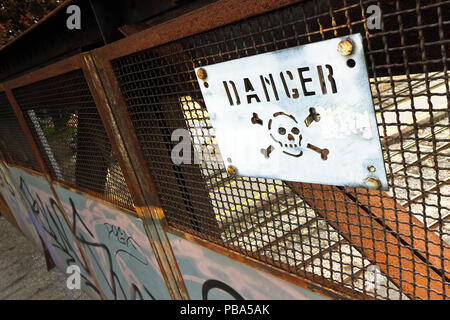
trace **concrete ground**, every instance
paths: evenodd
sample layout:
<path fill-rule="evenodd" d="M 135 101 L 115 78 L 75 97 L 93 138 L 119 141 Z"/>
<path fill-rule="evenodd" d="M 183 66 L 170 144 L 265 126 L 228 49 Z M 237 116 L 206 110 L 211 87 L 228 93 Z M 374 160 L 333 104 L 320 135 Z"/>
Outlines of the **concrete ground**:
<path fill-rule="evenodd" d="M 44 256 L 23 234 L 9 223 L 5 218 L 0 216 L 0 300 L 71 300 L 80 300 L 91 299 L 86 294 L 79 290 L 69 290 L 66 286 L 66 276 L 58 270 L 54 269 L 48 272 Z"/>

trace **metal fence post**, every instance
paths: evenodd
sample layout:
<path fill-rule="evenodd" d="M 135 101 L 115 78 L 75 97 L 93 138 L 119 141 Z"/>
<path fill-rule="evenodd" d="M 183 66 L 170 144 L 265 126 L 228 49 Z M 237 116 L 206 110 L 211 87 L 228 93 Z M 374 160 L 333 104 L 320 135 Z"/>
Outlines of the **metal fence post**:
<path fill-rule="evenodd" d="M 129 117 L 126 112 L 125 105 L 109 62 L 94 54 L 85 54 L 83 70 L 90 87 L 100 115 L 121 167 L 138 214 L 144 221 L 146 231 L 170 293 L 173 299 L 190 299 L 185 284 L 166 234 L 166 224 L 163 212 L 150 174 L 147 169 Z"/>

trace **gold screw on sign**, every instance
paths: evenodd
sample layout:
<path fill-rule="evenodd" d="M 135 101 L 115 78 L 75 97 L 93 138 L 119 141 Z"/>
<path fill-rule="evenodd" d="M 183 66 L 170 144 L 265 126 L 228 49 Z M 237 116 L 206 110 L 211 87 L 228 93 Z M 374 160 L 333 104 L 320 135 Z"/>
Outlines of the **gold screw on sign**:
<path fill-rule="evenodd" d="M 229 167 L 228 165 L 227 171 L 230 176 L 235 176 L 236 174 L 236 169 L 235 167 L 230 165 Z"/>
<path fill-rule="evenodd" d="M 345 39 L 347 40 L 340 41 L 338 45 L 337 51 L 342 55 L 346 56 L 351 54 L 353 50 L 353 43 L 349 39 Z"/>
<path fill-rule="evenodd" d="M 380 189 L 381 185 L 380 181 L 374 178 L 367 178 L 366 181 L 367 186 L 371 189 L 375 189 L 376 190 Z"/>
<path fill-rule="evenodd" d="M 206 70 L 202 68 L 201 68 L 197 70 L 197 75 L 199 79 L 204 80 L 206 79 L 207 75 Z"/>

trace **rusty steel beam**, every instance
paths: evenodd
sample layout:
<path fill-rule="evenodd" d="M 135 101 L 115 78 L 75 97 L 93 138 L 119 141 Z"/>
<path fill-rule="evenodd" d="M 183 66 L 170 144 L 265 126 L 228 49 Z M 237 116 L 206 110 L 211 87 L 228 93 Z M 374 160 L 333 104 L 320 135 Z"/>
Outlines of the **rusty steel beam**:
<path fill-rule="evenodd" d="M 426 260 L 448 279 L 450 279 L 450 249 L 446 246 L 441 244 L 442 240 L 436 233 L 428 230 L 426 226 L 406 209 L 384 192 L 373 190 L 345 188 L 346 192 L 351 196 L 355 197 L 357 202 L 367 208 L 370 213 L 381 221 L 386 226 L 398 235 L 401 239 L 415 250 Z M 450 296 L 450 291 L 446 293 Z"/>
<path fill-rule="evenodd" d="M 412 248 L 400 240 L 396 234 L 380 224 L 374 216 L 359 206 L 345 191 L 333 186 L 286 182 L 300 197 L 332 226 L 352 245 L 373 263 L 375 263 L 386 276 L 401 289 L 403 293 L 412 299 L 429 299 L 444 300 L 450 298 L 450 283 L 446 282 L 443 277 L 421 259 Z"/>
<path fill-rule="evenodd" d="M 102 57 L 88 54 L 83 54 L 84 63 L 83 70 L 89 85 L 115 154 L 117 158 L 132 196 L 138 216 L 143 219 L 145 228 L 170 294 L 173 299 L 190 299 L 176 259 L 166 233 L 167 226 L 157 193 L 150 173 L 147 169 L 144 158 L 130 119 L 126 111 L 126 105 L 121 94 L 120 89 L 109 62 Z"/>
<path fill-rule="evenodd" d="M 107 46 L 94 50 L 95 52 L 109 60 L 163 44 L 202 32 L 206 31 L 247 18 L 272 11 L 286 6 L 305 1 L 303 0 L 260 0 L 256 1 L 250 0 L 220 0 L 209 5 L 188 13 L 177 18 L 156 26 L 150 28 L 142 32 L 135 33 L 131 36 L 112 43 Z"/>
<path fill-rule="evenodd" d="M 155 25 L 167 22 L 187 13 L 195 10 L 210 4 L 219 0 L 196 0 L 194 1 L 178 1 L 181 2 L 179 6 L 171 7 L 165 9 L 158 12 L 153 11 L 153 15 L 148 16 L 144 19 L 134 19 L 135 21 L 127 23 L 118 28 L 121 33 L 126 36 L 130 36 L 135 33 L 142 31 L 151 27 Z M 160 5 L 160 9 L 164 8 Z M 177 2 L 176 0 L 173 2 Z"/>
<path fill-rule="evenodd" d="M 140 31 L 138 26 L 132 26 L 124 33 L 133 35 L 95 50 L 105 56 L 110 60 L 164 44 L 255 16 L 266 13 L 294 4 L 304 2 L 304 0 L 260 0 L 256 1 L 248 0 L 220 0 L 211 4 L 168 21 Z M 374 35 L 369 35 L 365 24 L 367 17 L 362 9 L 362 19 L 355 10 L 348 9 L 348 21 L 358 21 L 362 24 L 352 24 L 352 33 L 366 33 L 366 38 L 370 44 L 368 53 L 373 63 L 380 66 L 386 65 L 386 53 L 393 64 L 398 64 L 394 67 L 389 67 L 389 71 L 393 74 L 404 74 L 404 70 L 398 66 L 403 60 L 402 50 L 393 50 L 385 52 L 384 43 L 391 44 L 395 39 L 389 36 L 392 32 L 389 27 L 378 35 L 379 41 L 373 41 Z M 348 24 L 330 25 L 330 17 L 322 15 L 316 18 L 320 25 L 329 25 L 329 28 L 312 31 L 308 35 L 318 35 L 324 32 L 342 30 L 348 28 Z M 380 2 L 382 12 L 386 13 L 383 17 L 385 25 L 390 25 L 398 20 L 394 3 Z M 423 32 L 427 42 L 440 42 L 435 24 Z M 421 61 L 421 52 L 419 48 L 415 49 L 409 63 Z M 389 75 L 388 70 L 377 68 L 377 74 L 372 74 L 374 70 L 368 69 L 371 77 Z M 410 72 L 423 72 L 419 66 L 410 64 Z M 429 71 L 441 70 L 438 61 L 429 67 Z M 423 6 L 427 7 L 438 6 L 430 0 L 424 1 Z M 415 35 L 411 32 L 405 35 L 408 41 L 415 41 Z M 407 22 L 413 24 L 416 20 L 416 16 L 412 15 L 407 18 Z M 329 13 L 333 12 L 332 6 L 328 4 Z M 363 9 L 363 3 L 359 5 Z"/>
<path fill-rule="evenodd" d="M 76 55 L 71 57 L 53 64 L 13 79 L 5 82 L 3 84 L 6 88 L 13 89 L 20 87 L 53 77 L 79 69 L 80 69 L 80 55 Z"/>

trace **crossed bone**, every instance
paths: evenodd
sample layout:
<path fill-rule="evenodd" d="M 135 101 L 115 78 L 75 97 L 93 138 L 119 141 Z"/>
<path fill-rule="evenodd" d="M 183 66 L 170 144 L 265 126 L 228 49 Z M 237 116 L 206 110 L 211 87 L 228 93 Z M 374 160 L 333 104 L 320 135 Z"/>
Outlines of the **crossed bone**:
<path fill-rule="evenodd" d="M 308 148 L 320 154 L 322 160 L 328 160 L 329 150 L 325 148 L 323 149 L 309 143 L 308 142 L 307 147 Z M 261 151 L 265 158 L 269 158 L 272 152 L 276 148 L 272 145 L 270 145 L 266 148 L 262 148 Z M 260 119 L 256 113 L 254 113 L 250 121 L 254 124 L 263 125 L 263 120 Z M 303 155 L 303 152 L 299 153 L 301 154 L 295 155 L 291 154 L 285 151 L 282 152 L 286 154 L 295 157 L 299 157 Z M 308 121 L 307 126 L 309 126 L 309 124 L 313 121 Z M 305 122 L 312 116 L 310 114 Z M 301 144 L 301 140 L 300 139 L 299 145 Z"/>

